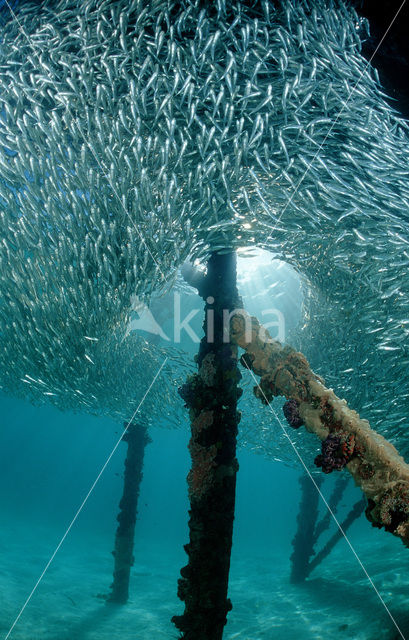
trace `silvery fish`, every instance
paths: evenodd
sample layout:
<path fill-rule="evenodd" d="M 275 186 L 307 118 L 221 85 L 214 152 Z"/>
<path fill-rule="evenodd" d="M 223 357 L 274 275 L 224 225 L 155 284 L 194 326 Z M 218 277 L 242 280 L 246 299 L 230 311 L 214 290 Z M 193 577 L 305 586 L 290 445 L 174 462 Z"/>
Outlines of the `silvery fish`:
<path fill-rule="evenodd" d="M 0 57 L 0 137 L 0 222 L 2 235 L 0 293 L 0 387 L 37 401 L 48 400 L 65 409 L 83 406 L 86 410 L 125 420 L 144 393 L 143 379 L 159 365 L 162 349 L 125 330 L 132 295 L 148 296 L 169 285 L 185 258 L 205 260 L 210 252 L 252 245 L 263 246 L 301 273 L 304 315 L 290 337 L 325 379 L 382 432 L 400 440 L 401 418 L 387 411 L 389 397 L 398 394 L 408 412 L 407 356 L 403 355 L 409 292 L 407 223 L 409 216 L 408 126 L 388 104 L 376 72 L 360 54 L 367 27 L 345 3 L 281 1 L 279 9 L 267 0 L 256 10 L 249 3 L 219 2 L 212 12 L 204 4 L 182 0 L 171 14 L 168 2 L 146 3 L 141 0 L 110 2 L 57 0 L 48 6 L 46 22 L 37 19 L 42 8 L 26 2 L 16 9 L 21 24 L 10 19 L 3 27 Z M 251 445 L 272 455 L 287 444 L 267 442 L 266 417 L 255 407 L 256 420 L 242 422 L 243 436 Z M 179 405 L 171 379 L 162 383 L 176 417 Z M 191 364 L 177 349 L 176 370 L 182 379 Z M 159 392 L 152 391 L 145 410 L 154 419 Z M 365 381 L 377 379 L 376 389 Z M 379 367 L 380 354 L 388 361 Z M 280 290 L 280 304 L 287 298 Z"/>

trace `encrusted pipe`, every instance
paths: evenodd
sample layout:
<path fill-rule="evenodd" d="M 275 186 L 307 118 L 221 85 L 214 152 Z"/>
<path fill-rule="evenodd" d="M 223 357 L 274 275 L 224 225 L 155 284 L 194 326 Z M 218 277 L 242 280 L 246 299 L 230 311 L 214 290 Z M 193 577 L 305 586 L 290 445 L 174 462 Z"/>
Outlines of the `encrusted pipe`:
<path fill-rule="evenodd" d="M 109 603 L 125 604 L 129 596 L 130 571 L 134 561 L 133 555 L 135 526 L 137 515 L 137 507 L 141 481 L 143 476 L 143 464 L 145 447 L 151 440 L 148 435 L 146 426 L 131 422 L 123 437 L 128 446 L 125 462 L 124 483 L 123 494 L 119 505 L 120 511 L 117 517 L 118 523 L 115 539 L 115 548 L 113 552 L 115 562 L 114 567 L 113 582 L 111 586 L 112 591 L 108 598 Z"/>
<path fill-rule="evenodd" d="M 253 391 L 266 404 L 275 396 L 285 396 L 291 403 L 288 420 L 296 428 L 303 423 L 308 431 L 316 434 L 322 441 L 322 453 L 315 462 L 326 473 L 346 467 L 368 500 L 366 515 L 373 526 L 384 529 L 401 538 L 405 545 L 409 547 L 409 466 L 399 454 L 395 447 L 379 434 L 372 430 L 369 423 L 348 407 L 346 401 L 337 397 L 332 389 L 325 388 L 323 379 L 313 373 L 305 357 L 289 346 L 284 346 L 273 340 L 257 319 L 242 311 L 231 318 L 231 340 L 246 351 L 240 361 L 262 379 Z"/>
<path fill-rule="evenodd" d="M 192 460 L 192 466 L 187 478 L 190 503 L 189 519 L 190 541 L 185 547 L 189 562 L 181 571 L 181 578 L 178 583 L 178 596 L 185 604 L 184 614 L 171 618 L 186 640 L 221 640 L 228 613 L 232 605 L 227 597 L 235 502 L 236 475 L 238 468 L 236 456 L 236 438 L 240 416 L 237 410 L 237 401 L 241 393 L 237 385 L 241 376 L 237 366 L 237 346 L 230 343 L 228 318 L 224 314 L 241 305 L 236 290 L 236 258 L 234 254 L 213 254 L 209 260 L 206 275 L 198 281 L 199 294 L 206 300 L 204 330 L 205 335 L 201 342 L 197 360 L 198 373 L 190 377 L 179 391 L 189 409 L 191 424 L 191 437 L 189 448 Z"/>

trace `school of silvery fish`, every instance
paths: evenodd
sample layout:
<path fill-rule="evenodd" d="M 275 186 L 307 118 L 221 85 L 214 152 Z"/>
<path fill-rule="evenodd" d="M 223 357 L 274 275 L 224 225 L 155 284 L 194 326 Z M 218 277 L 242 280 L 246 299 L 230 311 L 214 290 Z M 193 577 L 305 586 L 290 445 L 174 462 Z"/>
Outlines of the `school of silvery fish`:
<path fill-rule="evenodd" d="M 133 294 L 145 298 L 163 286 L 186 258 L 205 259 L 209 251 L 257 244 L 295 267 L 304 280 L 304 323 L 290 338 L 334 390 L 404 451 L 409 401 L 408 291 L 409 241 L 408 127 L 385 99 L 375 71 L 360 54 L 367 27 L 351 8 L 335 0 L 259 2 L 252 8 L 238 1 L 106 0 L 50 0 L 41 4 L 23 3 L 4 22 L 0 47 L 0 214 L 1 218 L 0 321 L 0 383 L 5 390 L 38 401 L 50 400 L 63 409 L 77 408 L 127 419 L 143 396 L 167 351 L 133 334 L 124 337 Z M 172 353 L 165 374 L 144 403 L 145 416 L 171 415 L 180 404 L 175 391 L 175 363 Z M 279 440 L 255 420 L 244 437 L 269 453 Z"/>

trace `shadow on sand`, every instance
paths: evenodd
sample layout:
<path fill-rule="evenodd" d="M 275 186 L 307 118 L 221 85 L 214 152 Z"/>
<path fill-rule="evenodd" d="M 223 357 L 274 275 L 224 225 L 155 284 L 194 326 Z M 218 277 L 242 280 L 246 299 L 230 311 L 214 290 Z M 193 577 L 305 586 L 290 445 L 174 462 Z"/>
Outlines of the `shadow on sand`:
<path fill-rule="evenodd" d="M 123 606 L 110 603 L 101 602 L 97 609 L 91 612 L 77 624 L 60 630 L 57 635 L 53 636 L 48 640 L 86 640 L 88 633 L 97 631 L 104 623 L 112 620 L 117 615 L 123 611 Z"/>
<path fill-rule="evenodd" d="M 362 621 L 366 620 L 372 625 L 376 621 L 384 628 L 390 627 L 391 633 L 390 640 L 402 640 L 402 636 L 398 631 L 391 618 L 395 620 L 404 637 L 409 639 L 409 609 L 401 604 L 395 606 L 392 593 L 386 597 L 380 593 L 391 615 L 389 615 L 384 605 L 369 582 L 367 586 L 360 584 L 355 585 L 343 580 L 338 581 L 321 578 L 312 578 L 297 586 L 309 593 L 308 597 L 317 602 L 317 607 L 322 606 L 322 601 L 335 608 L 338 602 L 347 616 L 349 611 L 359 611 L 362 617 Z"/>

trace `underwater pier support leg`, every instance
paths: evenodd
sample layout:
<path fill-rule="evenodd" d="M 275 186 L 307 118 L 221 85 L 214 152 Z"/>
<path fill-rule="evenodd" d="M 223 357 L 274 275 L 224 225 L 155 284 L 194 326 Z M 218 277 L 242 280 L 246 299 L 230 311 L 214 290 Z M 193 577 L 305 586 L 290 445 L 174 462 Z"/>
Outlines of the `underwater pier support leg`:
<path fill-rule="evenodd" d="M 335 532 L 322 549 L 313 559 L 308 565 L 307 576 L 327 557 L 339 541 L 344 538 L 346 533 L 352 524 L 360 517 L 364 510 L 366 505 L 366 499 L 362 498 L 355 503 L 345 519 L 343 521 L 340 526 Z"/>
<path fill-rule="evenodd" d="M 204 330 L 205 336 L 201 342 L 198 357 L 198 373 L 190 377 L 179 391 L 190 411 L 191 425 L 191 439 L 189 445 L 192 461 L 192 466 L 187 478 L 190 502 L 189 521 L 190 539 L 185 548 L 189 562 L 181 571 L 181 578 L 178 583 L 178 597 L 186 603 L 183 615 L 173 617 L 172 621 L 181 632 L 183 640 L 221 640 L 228 613 L 232 605 L 227 596 L 235 503 L 236 474 L 238 469 L 236 454 L 236 441 L 240 415 L 237 409 L 237 401 L 242 391 L 236 386 L 241 376 L 237 366 L 237 346 L 230 343 L 229 322 L 223 314 L 241 306 L 236 287 L 236 256 L 232 253 L 223 255 L 213 254 L 209 259 L 207 273 L 200 283 L 199 293 L 206 300 Z"/>
<path fill-rule="evenodd" d="M 290 578 L 291 582 L 295 584 L 303 582 L 308 575 L 308 570 L 310 558 L 314 553 L 315 533 L 318 515 L 318 510 L 319 494 L 309 475 L 305 474 L 300 477 L 301 497 L 299 511 L 297 518 L 297 531 L 292 542 L 293 550 L 291 557 L 292 564 Z M 322 482 L 322 477 L 318 476 L 314 480 L 319 488 Z"/>
<path fill-rule="evenodd" d="M 145 447 L 151 440 L 148 435 L 146 426 L 135 423 L 131 423 L 123 437 L 128 446 L 125 464 L 123 494 L 119 504 L 120 510 L 117 517 L 118 523 L 115 539 L 115 548 L 113 552 L 115 562 L 114 567 L 113 582 L 111 586 L 112 591 L 108 598 L 108 602 L 119 604 L 125 604 L 129 596 L 130 571 L 134 560 L 133 555 L 135 526 L 137 514 L 137 507 L 141 481 L 143 476 L 143 464 Z"/>
<path fill-rule="evenodd" d="M 299 511 L 297 518 L 297 531 L 292 542 L 293 550 L 291 557 L 292 564 L 290 581 L 294 584 L 303 582 L 309 575 L 314 567 L 318 566 L 322 559 L 328 555 L 336 543 L 325 547 L 326 551 L 324 556 L 321 551 L 310 561 L 311 556 L 315 554 L 314 548 L 323 532 L 329 527 L 336 512 L 346 487 L 349 481 L 348 477 L 342 476 L 338 477 L 328 503 L 328 508 L 321 520 L 317 521 L 320 489 L 323 480 L 322 476 L 314 476 L 314 484 L 308 475 L 302 475 L 300 479 L 301 491 L 301 497 Z M 347 518 L 348 527 L 353 521 L 350 524 Z M 353 512 L 357 509 L 355 505 Z"/>

